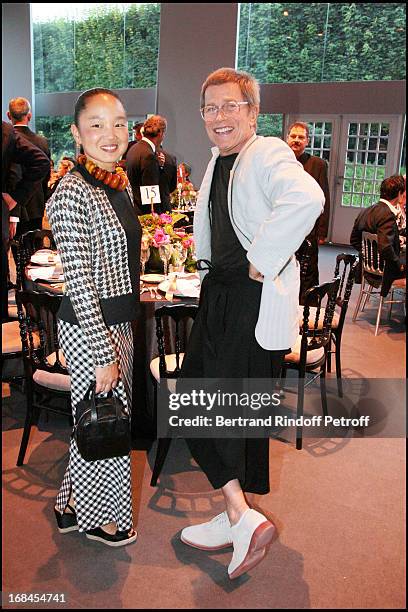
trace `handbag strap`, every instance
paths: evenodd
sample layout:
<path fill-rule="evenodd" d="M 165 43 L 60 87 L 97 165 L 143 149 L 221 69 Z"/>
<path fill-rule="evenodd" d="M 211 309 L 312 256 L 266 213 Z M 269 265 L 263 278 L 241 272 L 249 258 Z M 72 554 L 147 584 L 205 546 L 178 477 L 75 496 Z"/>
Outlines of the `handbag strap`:
<path fill-rule="evenodd" d="M 97 420 L 97 407 L 96 402 L 97 398 L 96 391 L 96 381 L 93 381 L 88 388 L 84 398 L 86 400 L 91 400 L 91 424 L 96 424 Z M 114 397 L 115 400 L 116 416 L 119 419 L 121 416 L 121 406 L 122 406 L 120 398 L 116 388 L 115 388 L 107 393 L 107 397 Z"/>

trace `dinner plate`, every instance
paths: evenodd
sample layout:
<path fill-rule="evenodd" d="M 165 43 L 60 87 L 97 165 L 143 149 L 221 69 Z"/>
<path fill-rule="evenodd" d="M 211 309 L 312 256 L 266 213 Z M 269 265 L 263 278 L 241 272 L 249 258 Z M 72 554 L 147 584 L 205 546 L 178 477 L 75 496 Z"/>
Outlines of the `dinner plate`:
<path fill-rule="evenodd" d="M 34 281 L 39 280 L 51 282 L 55 282 L 64 281 L 64 276 L 61 272 L 57 278 L 53 277 L 55 266 L 51 267 L 51 266 L 44 267 L 34 268 L 27 270 L 28 276 Z"/>
<path fill-rule="evenodd" d="M 140 280 L 147 283 L 160 283 L 165 280 L 165 276 L 160 274 L 145 274 L 140 277 Z"/>
<path fill-rule="evenodd" d="M 195 279 L 190 280 L 182 279 L 177 279 L 176 291 L 172 294 L 177 297 L 185 297 L 198 298 L 200 293 L 200 286 L 199 279 Z M 171 281 L 167 279 L 158 285 L 158 289 L 163 293 L 167 293 L 169 286 L 170 282 Z"/>
<path fill-rule="evenodd" d="M 61 263 L 60 256 L 54 251 L 47 249 L 43 249 L 38 251 L 31 256 L 31 262 L 43 266 L 54 266 L 59 263 Z"/>

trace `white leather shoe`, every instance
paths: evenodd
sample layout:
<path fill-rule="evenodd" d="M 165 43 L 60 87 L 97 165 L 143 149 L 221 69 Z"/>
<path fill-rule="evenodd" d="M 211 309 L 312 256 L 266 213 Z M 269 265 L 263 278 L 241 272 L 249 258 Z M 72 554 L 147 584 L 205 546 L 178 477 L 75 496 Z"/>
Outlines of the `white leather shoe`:
<path fill-rule="evenodd" d="M 208 522 L 184 528 L 181 533 L 181 541 L 186 544 L 199 549 L 209 551 L 221 549 L 232 545 L 231 526 L 226 512 L 223 512 Z"/>
<path fill-rule="evenodd" d="M 234 550 L 232 559 L 228 568 L 228 574 L 230 579 L 234 579 L 253 568 L 263 559 L 266 554 L 268 545 L 271 543 L 275 532 L 275 526 L 260 513 L 252 509 L 248 509 L 241 517 L 238 523 L 231 527 L 231 531 Z"/>

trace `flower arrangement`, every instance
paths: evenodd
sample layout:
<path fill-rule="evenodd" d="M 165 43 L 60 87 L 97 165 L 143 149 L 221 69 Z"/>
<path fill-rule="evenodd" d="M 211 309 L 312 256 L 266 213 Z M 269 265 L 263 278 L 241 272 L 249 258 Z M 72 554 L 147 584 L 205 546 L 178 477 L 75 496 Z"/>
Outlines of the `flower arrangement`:
<path fill-rule="evenodd" d="M 162 251 L 161 247 L 167 246 L 168 260 L 177 266 L 183 252 L 185 256 L 185 266 L 188 271 L 193 271 L 195 267 L 193 256 L 194 254 L 194 240 L 192 235 L 186 233 L 184 228 L 175 228 L 174 224 L 181 219 L 187 217 L 181 213 L 166 213 L 160 214 L 154 213 L 140 216 L 139 218 L 142 228 L 142 252 L 150 250 L 151 253 L 155 251 Z M 150 268 L 159 265 L 157 257 L 149 256 Z"/>
<path fill-rule="evenodd" d="M 193 184 L 189 179 L 191 168 L 188 164 L 184 163 L 179 164 L 177 168 L 177 187 L 170 195 L 170 201 L 173 208 L 183 209 L 186 208 L 194 207 L 196 203 L 198 193 Z"/>
<path fill-rule="evenodd" d="M 173 208 L 180 208 L 186 206 L 195 206 L 197 199 L 198 192 L 196 190 L 193 184 L 187 180 L 182 181 L 184 182 L 179 182 L 176 189 L 170 194 L 170 201 Z"/>

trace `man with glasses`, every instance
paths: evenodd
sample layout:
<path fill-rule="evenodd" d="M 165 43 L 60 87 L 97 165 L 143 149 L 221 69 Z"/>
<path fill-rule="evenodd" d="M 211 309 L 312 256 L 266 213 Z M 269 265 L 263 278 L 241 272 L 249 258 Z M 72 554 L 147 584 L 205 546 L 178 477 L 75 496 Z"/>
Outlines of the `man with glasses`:
<path fill-rule="evenodd" d="M 221 68 L 208 76 L 201 90 L 201 113 L 209 139 L 215 146 L 200 189 L 194 223 L 197 258 L 205 261 L 208 271 L 203 280 L 199 307 L 182 367 L 182 378 L 277 378 L 285 355 L 298 337 L 298 312 L 299 270 L 294 254 L 322 211 L 324 196 L 319 186 L 303 169 L 288 146 L 279 139 L 256 136 L 256 128 L 260 102 L 258 83 L 250 74 L 230 68 Z M 205 473 L 214 489 L 221 488 L 227 510 L 207 523 L 185 528 L 180 536 L 184 543 L 208 551 L 233 545 L 233 556 L 228 569 L 229 578 L 234 579 L 246 572 L 262 560 L 274 535 L 274 525 L 262 514 L 249 507 L 245 493 L 264 494 L 269 493 L 269 439 L 186 439 L 191 454 Z"/>

